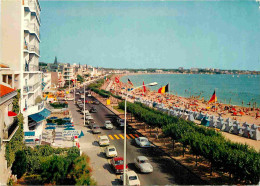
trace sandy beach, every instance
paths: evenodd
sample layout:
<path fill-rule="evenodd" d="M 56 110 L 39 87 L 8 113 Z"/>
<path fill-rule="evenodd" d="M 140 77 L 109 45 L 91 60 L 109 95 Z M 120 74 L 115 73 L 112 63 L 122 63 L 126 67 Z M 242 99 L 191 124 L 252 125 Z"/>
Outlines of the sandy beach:
<path fill-rule="evenodd" d="M 133 91 L 130 95 L 141 98 L 144 100 L 148 100 L 164 104 L 166 108 L 179 107 L 185 109 L 193 111 L 201 112 L 205 114 L 213 115 L 217 117 L 221 116 L 225 119 L 230 118 L 239 121 L 241 125 L 242 123 L 246 122 L 250 124 L 254 124 L 260 126 L 260 119 L 259 108 L 253 108 L 238 106 L 233 106 L 228 104 L 216 103 L 216 110 L 215 107 L 215 103 L 208 104 L 208 100 L 198 99 L 194 97 L 188 98 L 183 97 L 166 93 L 162 94 L 155 91 L 150 91 L 148 86 L 146 86 L 146 92 L 143 92 L 143 87 Z M 125 93 L 128 88 L 132 88 L 131 84 L 121 82 L 119 83 L 113 83 L 114 90 L 119 94 Z M 134 74 L 121 74 L 116 76 L 120 78 L 124 76 L 132 75 Z M 126 89 L 120 89 L 124 86 Z M 137 73 L 133 75 L 138 75 Z M 111 79 L 113 80 L 115 76 Z"/>

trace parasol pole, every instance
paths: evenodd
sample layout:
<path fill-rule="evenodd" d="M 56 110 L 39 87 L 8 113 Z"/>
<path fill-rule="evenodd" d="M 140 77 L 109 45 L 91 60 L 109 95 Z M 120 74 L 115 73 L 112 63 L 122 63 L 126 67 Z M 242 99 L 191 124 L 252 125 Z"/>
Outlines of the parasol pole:
<path fill-rule="evenodd" d="M 216 112 L 216 96 L 217 98 L 216 93 L 216 87 L 215 90 L 215 114 Z"/>

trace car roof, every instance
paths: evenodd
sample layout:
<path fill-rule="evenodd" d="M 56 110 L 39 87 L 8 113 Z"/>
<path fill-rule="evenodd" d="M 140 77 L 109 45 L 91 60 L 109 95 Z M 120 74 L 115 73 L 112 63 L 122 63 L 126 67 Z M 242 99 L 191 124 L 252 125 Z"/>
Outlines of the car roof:
<path fill-rule="evenodd" d="M 94 126 L 97 127 L 101 127 L 99 125 L 95 124 L 93 124 L 93 128 Z"/>
<path fill-rule="evenodd" d="M 101 139 L 107 139 L 109 138 L 105 135 L 101 136 L 98 137 Z"/>
<path fill-rule="evenodd" d="M 133 171 L 127 171 L 127 175 L 130 176 L 137 176 L 137 174 Z"/>
<path fill-rule="evenodd" d="M 146 137 L 139 137 L 139 139 L 147 139 L 148 140 Z"/>
<path fill-rule="evenodd" d="M 123 157 L 116 157 L 112 159 L 116 160 L 114 161 L 123 160 Z"/>
<path fill-rule="evenodd" d="M 144 156 L 138 156 L 137 158 L 140 160 L 148 160 L 148 158 Z"/>

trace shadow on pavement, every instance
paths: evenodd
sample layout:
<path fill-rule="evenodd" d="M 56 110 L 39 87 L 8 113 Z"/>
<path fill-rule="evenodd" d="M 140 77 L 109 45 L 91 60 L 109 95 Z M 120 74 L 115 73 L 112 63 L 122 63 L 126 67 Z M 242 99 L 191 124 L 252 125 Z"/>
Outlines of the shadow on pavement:
<path fill-rule="evenodd" d="M 122 183 L 120 179 L 116 179 L 110 183 L 113 185 L 122 185 Z"/>
<path fill-rule="evenodd" d="M 107 159 L 104 152 L 101 152 L 97 154 L 97 156 L 102 158 Z"/>
<path fill-rule="evenodd" d="M 114 174 L 115 174 L 115 173 L 110 164 L 108 163 L 104 164 L 103 167 L 104 169 L 109 171 L 109 173 Z"/>
<path fill-rule="evenodd" d="M 99 148 L 99 145 L 97 141 L 95 141 L 93 142 L 92 143 L 93 146 L 98 146 Z"/>

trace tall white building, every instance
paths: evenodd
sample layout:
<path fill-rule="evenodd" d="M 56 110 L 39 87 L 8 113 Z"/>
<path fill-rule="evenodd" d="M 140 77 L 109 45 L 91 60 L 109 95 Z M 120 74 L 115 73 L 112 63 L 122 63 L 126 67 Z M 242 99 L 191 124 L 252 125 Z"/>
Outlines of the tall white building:
<path fill-rule="evenodd" d="M 43 125 L 42 124 L 47 114 L 46 109 L 44 109 L 44 102 L 41 100 L 42 96 L 42 72 L 39 71 L 39 63 L 40 51 L 39 47 L 40 39 L 40 13 L 41 9 L 38 0 L 9 0 L 1 2 L 1 41 L 0 39 L 1 47 L 0 61 L 8 65 L 12 71 L 19 72 L 19 82 L 16 88 L 21 90 L 21 98 L 20 107 L 24 117 L 24 125 L 25 137 L 27 133 L 33 136 L 40 137 Z"/>

